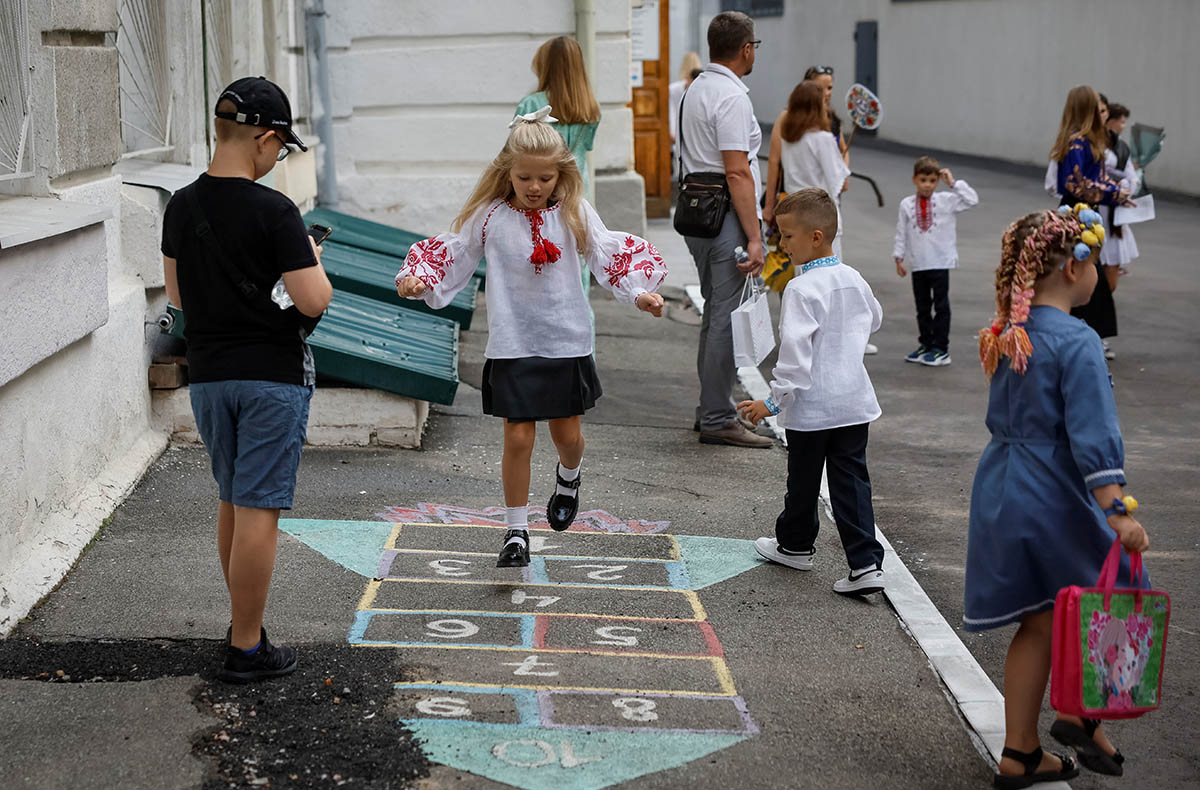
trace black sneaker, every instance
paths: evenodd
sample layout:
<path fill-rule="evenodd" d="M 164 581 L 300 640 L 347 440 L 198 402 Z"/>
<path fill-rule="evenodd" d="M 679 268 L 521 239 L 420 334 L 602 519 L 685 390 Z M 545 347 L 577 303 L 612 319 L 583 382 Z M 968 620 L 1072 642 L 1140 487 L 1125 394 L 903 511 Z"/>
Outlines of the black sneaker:
<path fill-rule="evenodd" d="M 510 530 L 504 534 L 504 545 L 500 551 L 496 567 L 500 568 L 515 567 L 524 567 L 530 564 L 528 541 L 528 532 L 520 530 Z M 522 540 L 509 542 L 513 538 L 522 538 Z"/>
<path fill-rule="evenodd" d="M 253 655 L 246 655 L 242 650 L 231 645 L 227 646 L 224 663 L 218 675 L 219 679 L 228 683 L 248 683 L 289 674 L 298 667 L 295 648 L 274 646 L 268 640 L 264 628 L 259 649 Z"/>
<path fill-rule="evenodd" d="M 547 520 L 554 531 L 565 531 L 573 522 L 578 512 L 579 502 L 579 487 L 582 480 L 578 475 L 574 481 L 566 481 L 558 473 L 558 466 L 556 466 L 556 485 L 566 488 L 574 489 L 574 496 L 559 493 L 557 489 L 550 499 L 547 508 Z"/>

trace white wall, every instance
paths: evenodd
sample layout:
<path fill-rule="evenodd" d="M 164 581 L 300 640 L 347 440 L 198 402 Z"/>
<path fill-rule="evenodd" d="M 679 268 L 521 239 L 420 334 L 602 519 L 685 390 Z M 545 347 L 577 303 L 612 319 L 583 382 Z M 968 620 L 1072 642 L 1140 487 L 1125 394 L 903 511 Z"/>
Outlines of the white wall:
<path fill-rule="evenodd" d="M 1089 84 L 1133 110 L 1133 120 L 1166 127 L 1168 138 L 1162 154 L 1148 169 L 1150 184 L 1200 194 L 1200 158 L 1193 153 L 1200 136 L 1200 92 L 1190 85 L 1200 70 L 1200 50 L 1192 41 L 1200 25 L 1200 3 L 1189 0 L 1054 0 L 948 0 L 896 3 L 885 0 L 787 0 L 784 17 L 763 19 L 756 28 L 763 43 L 754 72 L 747 80 L 759 119 L 773 121 L 808 65 L 831 64 L 836 70 L 835 98 L 840 99 L 854 79 L 854 22 L 873 19 L 879 21 L 879 93 L 886 111 L 879 137 L 915 145 L 987 156 L 1031 164 L 1046 163 L 1068 90 L 1077 84 Z"/>
<path fill-rule="evenodd" d="M 29 37 L 34 76 L 33 107 L 34 177 L 4 183 L 3 194 L 42 196 L 33 213 L 28 198 L 0 198 L 0 223 L 11 230 L 22 212 L 57 219 L 57 228 L 41 238 L 0 249 L 0 514 L 0 638 L 35 604 L 56 585 L 100 526 L 166 444 L 167 436 L 152 429 L 147 367 L 157 328 L 147 326 L 163 296 L 160 239 L 164 196 L 159 190 L 122 184 L 112 167 L 122 149 L 118 120 L 116 50 L 109 46 L 43 45 L 42 31 L 63 30 L 110 33 L 117 28 L 117 0 L 89 0 L 71 3 L 29 3 Z M 177 149 L 162 158 L 203 165 L 206 103 L 202 95 L 199 4 L 171 3 L 170 49 L 176 105 L 181 108 L 173 126 Z M 294 0 L 274 0 L 259 12 L 281 20 L 277 25 L 248 24 L 236 48 L 249 66 L 273 61 L 289 72 L 277 80 L 285 86 L 303 82 L 289 48 L 288 18 Z M 298 201 L 315 194 L 312 154 L 290 156 L 274 182 Z M 82 215 L 109 217 L 80 227 L 61 220 L 68 213 L 78 216 Z M 266 29 L 275 29 L 275 39 L 262 40 Z M 276 48 L 275 58 L 266 57 L 266 47 Z M 30 239 L 32 226 L 19 229 Z"/>
<path fill-rule="evenodd" d="M 574 3 L 570 0 L 462 0 L 451 3 L 398 3 L 387 0 L 325 0 L 335 124 L 340 209 L 428 234 L 445 229 L 462 205 L 483 169 L 503 146 L 516 103 L 537 86 L 530 65 L 534 52 L 547 38 L 575 32 Z M 633 169 L 632 118 L 629 103 L 630 11 L 628 0 L 596 0 L 596 73 L 590 76 L 603 113 L 592 158 L 596 172 L 624 173 Z"/>

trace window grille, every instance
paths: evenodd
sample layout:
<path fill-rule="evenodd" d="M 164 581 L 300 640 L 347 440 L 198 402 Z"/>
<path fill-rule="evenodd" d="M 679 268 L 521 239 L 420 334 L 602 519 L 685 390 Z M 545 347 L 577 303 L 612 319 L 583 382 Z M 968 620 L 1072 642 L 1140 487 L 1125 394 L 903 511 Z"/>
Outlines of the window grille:
<path fill-rule="evenodd" d="M 13 180 L 32 176 L 31 128 L 31 81 L 26 0 L 11 0 L 0 4 L 0 181 Z"/>
<path fill-rule="evenodd" d="M 740 11 L 754 18 L 777 16 L 782 16 L 784 12 L 784 0 L 721 0 L 721 11 Z"/>
<path fill-rule="evenodd" d="M 213 111 L 217 97 L 222 89 L 233 81 L 233 49 L 232 0 L 203 0 L 203 36 L 205 117 L 207 118 L 210 146 L 210 153 L 215 136 Z"/>
<path fill-rule="evenodd" d="M 173 149 L 171 136 L 173 105 L 168 58 L 167 15 L 166 4 L 158 0 L 121 0 L 119 8 L 117 45 L 119 60 L 119 89 L 122 135 L 126 157 L 138 156 L 168 152 Z"/>

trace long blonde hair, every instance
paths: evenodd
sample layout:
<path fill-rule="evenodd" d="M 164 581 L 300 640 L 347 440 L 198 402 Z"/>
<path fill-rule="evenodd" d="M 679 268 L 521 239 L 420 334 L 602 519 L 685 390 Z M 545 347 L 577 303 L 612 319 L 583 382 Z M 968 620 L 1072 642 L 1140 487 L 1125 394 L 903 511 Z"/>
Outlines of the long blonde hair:
<path fill-rule="evenodd" d="M 555 116 L 564 123 L 592 123 L 600 121 L 600 108 L 591 88 L 584 62 L 581 48 L 575 39 L 565 36 L 558 36 L 543 43 L 536 52 L 532 62 L 532 69 L 538 80 L 538 90 L 546 93 L 550 104 L 555 108 Z"/>
<path fill-rule="evenodd" d="M 558 180 L 549 199 L 558 203 L 566 224 L 574 238 L 578 252 L 582 254 L 587 250 L 587 233 L 582 211 L 583 183 L 576 162 L 559 133 L 548 123 L 541 121 L 530 122 L 521 121 L 512 129 L 503 148 L 482 175 L 471 196 L 451 225 L 451 231 L 458 233 L 479 209 L 498 199 L 508 200 L 513 194 L 510 172 L 517 157 L 524 155 L 553 159 L 558 168 Z"/>
<path fill-rule="evenodd" d="M 693 51 L 689 51 L 683 55 L 680 68 L 679 79 L 688 82 L 692 81 L 692 73 L 696 70 L 702 68 L 702 62 L 699 54 Z"/>
<path fill-rule="evenodd" d="M 1060 163 L 1066 156 L 1073 138 L 1077 135 L 1087 140 L 1090 144 L 1092 156 L 1096 160 L 1100 160 L 1107 145 L 1106 129 L 1101 120 L 1098 94 L 1091 86 L 1082 85 L 1074 88 L 1069 92 L 1064 108 L 1057 136 L 1049 158 Z"/>

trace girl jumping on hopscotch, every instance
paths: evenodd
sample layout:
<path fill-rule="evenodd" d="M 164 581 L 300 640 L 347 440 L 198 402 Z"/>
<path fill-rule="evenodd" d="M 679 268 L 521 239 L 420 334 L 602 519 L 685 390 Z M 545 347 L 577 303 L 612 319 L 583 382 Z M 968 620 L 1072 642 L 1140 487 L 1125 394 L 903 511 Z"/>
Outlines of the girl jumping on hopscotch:
<path fill-rule="evenodd" d="M 531 458 L 538 420 L 547 420 L 559 456 L 555 491 L 546 510 L 552 529 L 567 530 L 578 512 L 581 462 L 585 445 L 579 418 L 602 394 L 595 366 L 588 300 L 580 279 L 585 265 L 617 299 L 661 318 L 664 299 L 656 292 L 666 276 L 666 265 L 652 243 L 630 234 L 609 231 L 583 195 L 582 178 L 575 160 L 552 124 L 549 106 L 513 119 L 509 137 L 447 233 L 414 244 L 396 278 L 398 293 L 405 298 L 420 298 L 435 309 L 447 305 L 469 280 L 482 256 L 488 259 L 488 339 L 482 385 L 483 412 L 505 419 L 502 473 L 507 529 L 496 567 L 521 567 L 529 564 L 527 516 Z"/>

